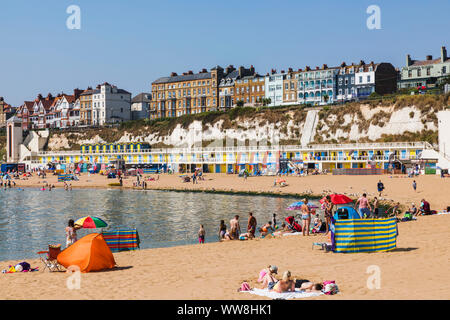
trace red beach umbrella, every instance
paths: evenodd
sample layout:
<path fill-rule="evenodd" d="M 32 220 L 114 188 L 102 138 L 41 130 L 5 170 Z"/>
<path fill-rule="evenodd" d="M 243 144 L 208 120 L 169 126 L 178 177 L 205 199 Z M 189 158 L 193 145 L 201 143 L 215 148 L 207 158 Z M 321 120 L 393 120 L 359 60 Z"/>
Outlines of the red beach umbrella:
<path fill-rule="evenodd" d="M 341 194 L 332 194 L 330 195 L 331 199 L 331 202 L 334 204 L 345 204 L 353 202 L 354 201 L 345 195 Z M 320 203 L 324 203 L 326 197 L 325 197 L 320 200 Z"/>

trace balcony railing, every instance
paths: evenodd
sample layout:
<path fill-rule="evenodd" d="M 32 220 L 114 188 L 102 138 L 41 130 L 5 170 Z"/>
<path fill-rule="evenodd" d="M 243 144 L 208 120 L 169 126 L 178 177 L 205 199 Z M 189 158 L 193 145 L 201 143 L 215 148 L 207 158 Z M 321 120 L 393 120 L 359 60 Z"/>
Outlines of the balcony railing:
<path fill-rule="evenodd" d="M 370 151 L 397 149 L 411 149 L 415 150 L 420 149 L 432 149 L 432 146 L 427 142 L 393 142 L 391 143 L 367 143 L 345 144 L 321 144 L 305 146 L 295 145 L 265 146 L 244 146 L 222 147 L 207 147 L 203 148 L 199 147 L 185 148 L 146 149 L 136 150 L 113 151 L 109 150 L 104 151 L 100 150 L 97 153 L 94 149 L 90 152 L 86 151 L 82 153 L 81 150 L 69 151 L 47 151 L 39 152 L 38 156 L 45 156 L 50 155 L 59 156 L 82 155 L 86 156 L 93 155 L 113 155 L 136 154 L 182 154 L 205 153 L 231 153 L 236 152 L 240 153 L 271 152 L 275 154 L 278 152 L 315 152 L 320 151 L 335 152 L 352 150 L 355 151 L 361 150 Z M 336 156 L 336 158 L 341 157 L 343 159 L 349 156 Z M 369 160 L 368 157 L 360 160 Z M 397 158 L 402 159 L 401 154 Z M 405 159 L 408 159 L 408 154 Z"/>

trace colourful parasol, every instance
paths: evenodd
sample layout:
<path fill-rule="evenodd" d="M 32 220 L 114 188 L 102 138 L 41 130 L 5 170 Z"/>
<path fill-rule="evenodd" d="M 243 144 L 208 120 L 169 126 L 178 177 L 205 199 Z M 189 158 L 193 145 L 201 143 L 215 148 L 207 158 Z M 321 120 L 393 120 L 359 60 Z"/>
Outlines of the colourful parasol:
<path fill-rule="evenodd" d="M 305 203 L 301 201 L 299 202 L 297 202 L 293 203 L 286 208 L 286 210 L 301 210 L 301 206 Z M 318 206 L 310 203 L 309 203 L 306 205 L 310 208 L 319 208 Z"/>
<path fill-rule="evenodd" d="M 83 228 L 95 229 L 96 228 L 103 228 L 107 226 L 107 223 L 103 220 L 101 218 L 89 216 L 87 216 L 77 220 L 75 223 L 75 225 Z"/>
<path fill-rule="evenodd" d="M 345 204 L 353 202 L 353 200 L 345 195 L 341 194 L 332 194 L 330 196 L 331 198 L 331 202 L 334 204 Z M 320 200 L 320 203 L 324 203 L 326 197 L 325 197 Z"/>

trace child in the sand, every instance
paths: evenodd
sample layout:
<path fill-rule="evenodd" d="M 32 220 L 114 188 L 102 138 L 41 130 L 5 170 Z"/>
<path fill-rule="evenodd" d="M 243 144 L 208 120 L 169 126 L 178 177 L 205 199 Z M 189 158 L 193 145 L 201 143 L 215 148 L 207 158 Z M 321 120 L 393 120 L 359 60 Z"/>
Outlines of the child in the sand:
<path fill-rule="evenodd" d="M 272 222 L 270 221 L 262 227 L 259 231 L 261 232 L 261 237 L 264 237 L 268 235 L 268 234 L 272 234 L 275 231 L 273 227 L 272 226 Z"/>
<path fill-rule="evenodd" d="M 300 290 L 302 290 L 306 292 L 321 292 L 323 288 L 323 285 L 319 283 L 306 282 L 301 284 Z"/>
<path fill-rule="evenodd" d="M 277 275 L 278 270 L 277 266 L 273 265 L 271 265 L 266 269 L 261 270 L 260 275 L 258 282 L 262 282 L 262 288 L 267 288 L 272 289 L 273 287 L 278 281 L 275 276 L 276 275 Z"/>
<path fill-rule="evenodd" d="M 285 233 L 291 233 L 295 232 L 291 229 L 283 222 L 281 225 L 281 229 L 277 231 L 272 235 L 276 236 L 281 235 Z"/>

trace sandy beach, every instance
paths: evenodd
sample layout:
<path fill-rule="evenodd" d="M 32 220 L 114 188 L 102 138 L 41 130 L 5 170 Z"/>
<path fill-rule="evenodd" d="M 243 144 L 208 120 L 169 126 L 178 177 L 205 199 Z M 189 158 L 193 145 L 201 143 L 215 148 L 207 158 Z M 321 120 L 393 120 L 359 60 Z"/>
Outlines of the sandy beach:
<path fill-rule="evenodd" d="M 243 281 L 248 281 L 252 287 L 260 285 L 256 281 L 259 271 L 270 264 L 278 265 L 280 275 L 286 270 L 290 270 L 294 277 L 314 281 L 335 280 L 341 291 L 340 295 L 316 297 L 312 299 L 450 299 L 450 277 L 448 270 L 450 247 L 447 240 L 450 215 L 422 216 L 416 221 L 400 223 L 396 249 L 390 252 L 349 254 L 327 253 L 316 248 L 312 250 L 312 242 L 325 240 L 325 236 L 285 236 L 247 241 L 235 241 L 166 248 L 150 249 L 114 254 L 119 268 L 111 271 L 82 274 L 80 290 L 69 290 L 66 285 L 67 273 L 50 273 L 46 271 L 0 275 L 0 299 L 206 299 L 265 299 L 246 293 L 238 293 L 237 289 Z M 418 188 L 415 193 L 411 185 L 413 179 L 386 176 L 330 176 L 286 177 L 288 187 L 273 187 L 274 177 L 251 177 L 245 180 L 234 175 L 206 174 L 206 180 L 197 184 L 183 183 L 177 175 L 160 175 L 159 181 L 148 181 L 148 189 L 182 189 L 254 192 L 272 192 L 276 194 L 297 194 L 310 193 L 318 195 L 327 190 L 350 194 L 366 191 L 371 199 L 375 195 L 377 182 L 381 178 L 386 188 L 383 197 L 406 205 L 412 202 L 419 204 L 421 198 L 428 199 L 432 209 L 440 210 L 449 205 L 450 179 L 442 179 L 437 176 L 424 176 L 416 177 Z M 106 187 L 118 179 L 83 175 L 80 180 L 71 182 L 73 187 Z M 367 289 L 367 268 L 372 265 L 379 266 L 381 271 L 381 289 Z M 16 182 L 18 186 L 39 186 L 45 181 L 61 188 L 64 184 L 56 182 L 56 177 L 48 175 L 46 179 L 33 178 Z M 124 179 L 124 187 L 131 187 L 136 178 Z M 42 262 L 36 260 L 27 260 L 33 267 L 38 266 L 43 269 Z M 5 261 L 0 263 L 0 269 L 21 261 Z"/>
<path fill-rule="evenodd" d="M 259 271 L 271 263 L 277 265 L 280 271 L 290 270 L 295 277 L 314 281 L 335 280 L 342 293 L 332 296 L 321 296 L 314 299 L 450 299 L 450 277 L 448 270 L 450 248 L 447 240 L 450 215 L 420 217 L 418 221 L 399 223 L 399 234 L 396 251 L 369 254 L 363 253 L 351 254 L 326 253 L 320 249 L 311 249 L 311 242 L 323 239 L 323 236 L 286 236 L 278 238 L 228 242 L 167 248 L 151 249 L 114 254 L 119 270 L 82 274 L 80 290 L 70 290 L 65 286 L 69 274 L 44 271 L 29 273 L 0 274 L 0 299 L 202 299 L 265 299 L 246 293 L 240 293 L 236 290 L 245 279 L 255 287 Z M 372 265 L 379 266 L 381 271 L 381 289 L 367 289 L 367 268 Z M 31 260 L 32 266 L 42 266 L 38 260 Z M 2 268 L 17 261 L 1 262 Z"/>

